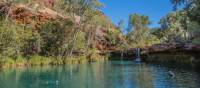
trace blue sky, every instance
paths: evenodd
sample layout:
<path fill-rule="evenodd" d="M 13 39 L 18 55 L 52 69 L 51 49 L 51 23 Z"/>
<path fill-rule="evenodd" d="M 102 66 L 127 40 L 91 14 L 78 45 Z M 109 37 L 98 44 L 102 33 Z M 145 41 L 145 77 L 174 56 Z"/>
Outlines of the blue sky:
<path fill-rule="evenodd" d="M 149 16 L 152 23 L 150 26 L 151 27 L 159 27 L 159 25 L 158 23 L 161 18 L 165 16 L 174 9 L 173 8 L 173 7 L 169 0 L 99 0 L 106 5 L 102 9 L 102 10 L 106 15 L 110 17 L 113 22 L 113 23 L 118 24 L 118 23 L 120 20 L 124 20 L 126 22 L 126 26 L 127 26 L 128 20 L 130 14 L 136 13 Z"/>

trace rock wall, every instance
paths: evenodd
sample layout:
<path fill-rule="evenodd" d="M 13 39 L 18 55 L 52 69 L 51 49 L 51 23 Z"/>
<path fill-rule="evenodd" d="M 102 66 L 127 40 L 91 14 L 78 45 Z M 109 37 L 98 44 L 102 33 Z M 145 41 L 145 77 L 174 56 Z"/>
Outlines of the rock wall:
<path fill-rule="evenodd" d="M 195 57 L 193 58 L 198 58 L 200 54 L 200 45 L 190 44 L 157 44 L 149 47 L 141 48 L 141 55 L 143 58 L 141 59 L 146 59 L 147 57 L 152 55 L 155 54 L 165 54 L 174 55 L 178 53 L 191 55 Z M 129 60 L 131 59 L 132 60 L 136 58 L 136 48 L 132 48 L 127 50 L 110 51 L 111 57 L 116 59 L 120 59 L 116 57 L 121 57 L 123 54 L 123 58 Z"/>

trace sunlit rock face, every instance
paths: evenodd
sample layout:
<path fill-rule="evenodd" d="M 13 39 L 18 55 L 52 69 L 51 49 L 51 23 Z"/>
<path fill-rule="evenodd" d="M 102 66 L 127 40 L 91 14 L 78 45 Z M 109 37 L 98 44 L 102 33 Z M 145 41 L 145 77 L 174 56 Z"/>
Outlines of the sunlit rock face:
<path fill-rule="evenodd" d="M 8 16 L 15 22 L 19 24 L 24 24 L 32 26 L 35 29 L 39 29 L 40 26 L 46 22 L 56 20 L 69 20 L 68 17 L 61 14 L 56 11 L 53 10 L 53 9 L 46 7 L 43 3 L 44 3 L 49 4 L 45 2 L 47 2 L 48 1 L 49 3 L 50 4 L 53 3 L 53 0 L 49 1 L 51 0 L 35 0 L 36 1 L 32 1 L 34 2 L 30 4 L 24 3 L 19 3 L 12 5 L 9 3 L 5 2 L 1 2 L 0 4 L 1 14 L 4 14 Z M 44 7 L 43 8 L 41 4 L 43 4 Z M 42 3 L 40 2 L 44 2 Z"/>
<path fill-rule="evenodd" d="M 168 52 L 179 52 L 177 51 L 182 52 L 187 52 L 194 53 L 194 52 L 198 53 L 200 50 L 200 45 L 198 44 L 192 44 L 190 43 L 186 44 L 188 43 L 184 44 L 177 43 L 173 44 L 156 44 L 152 46 L 148 47 L 146 47 L 142 50 L 146 53 L 153 53 Z"/>

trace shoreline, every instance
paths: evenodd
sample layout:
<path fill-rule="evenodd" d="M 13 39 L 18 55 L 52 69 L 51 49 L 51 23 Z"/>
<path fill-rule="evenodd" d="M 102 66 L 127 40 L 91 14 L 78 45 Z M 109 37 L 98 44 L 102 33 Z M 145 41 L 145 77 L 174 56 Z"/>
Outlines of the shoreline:
<path fill-rule="evenodd" d="M 123 50 L 118 50 L 110 52 L 105 52 L 104 50 L 102 56 L 100 53 L 93 55 L 85 56 L 87 55 L 80 56 L 76 56 L 65 58 L 54 57 L 34 56 L 30 56 L 32 57 L 28 59 L 23 57 L 20 57 L 16 59 L 11 58 L 7 57 L 3 59 L 1 59 L 0 64 L 0 69 L 4 68 L 15 67 L 24 67 L 39 66 L 43 66 L 48 65 L 53 66 L 69 64 L 78 64 L 94 62 L 102 61 L 115 60 L 133 60 L 136 58 L 136 54 L 135 49 L 137 48 L 132 48 L 130 49 L 125 51 Z M 200 55 L 200 46 L 200 45 L 190 44 L 156 44 L 149 47 L 147 47 L 141 48 L 141 56 L 143 61 L 148 62 L 153 62 L 151 63 L 158 62 L 162 62 L 160 63 L 167 62 L 172 62 L 196 63 L 200 63 L 200 58 L 197 57 Z"/>
<path fill-rule="evenodd" d="M 104 56 L 97 56 L 97 58 L 88 58 L 85 56 L 71 57 L 63 59 L 56 57 L 47 57 L 39 56 L 35 56 L 33 57 L 28 60 L 25 58 L 14 59 L 10 58 L 5 59 L 5 61 L 1 60 L 0 63 L 0 69 L 13 68 L 17 67 L 18 68 L 30 67 L 35 66 L 57 66 L 71 64 L 81 64 L 85 63 L 98 62 L 103 62 L 108 60 L 108 57 Z"/>

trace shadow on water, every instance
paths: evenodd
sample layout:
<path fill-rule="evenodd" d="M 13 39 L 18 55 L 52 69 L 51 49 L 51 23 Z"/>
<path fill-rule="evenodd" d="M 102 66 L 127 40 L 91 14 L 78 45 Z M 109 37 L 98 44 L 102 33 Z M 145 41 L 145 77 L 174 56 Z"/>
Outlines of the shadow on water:
<path fill-rule="evenodd" d="M 41 67 L 35 67 L 23 69 L 7 69 L 0 72 L 0 88 L 198 88 L 200 85 L 200 74 L 198 74 L 198 72 L 191 70 L 179 69 L 172 67 L 165 66 L 157 64 L 140 63 L 136 63 L 133 61 L 107 61 L 109 62 L 99 63 L 84 64 L 76 65 L 56 66 L 52 67 L 51 66 Z M 170 76 L 169 71 L 172 71 L 176 76 L 173 78 Z"/>

